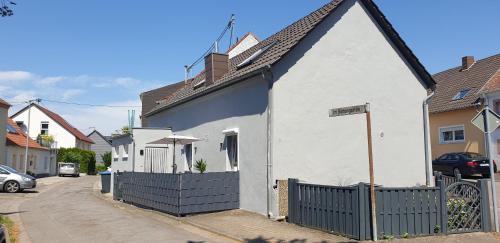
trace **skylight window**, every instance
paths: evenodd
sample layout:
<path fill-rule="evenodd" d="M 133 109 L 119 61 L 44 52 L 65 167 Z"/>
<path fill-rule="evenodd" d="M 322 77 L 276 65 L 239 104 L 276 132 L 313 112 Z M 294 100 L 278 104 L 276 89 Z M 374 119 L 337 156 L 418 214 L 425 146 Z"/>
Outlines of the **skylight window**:
<path fill-rule="evenodd" d="M 246 59 L 236 66 L 238 67 L 236 68 L 240 68 L 248 65 L 252 63 L 262 54 L 275 44 L 278 42 L 276 41 L 275 41 L 258 50 Z"/>
<path fill-rule="evenodd" d="M 204 79 L 200 81 L 193 86 L 194 90 L 195 89 L 199 87 L 204 84 L 206 80 Z"/>
<path fill-rule="evenodd" d="M 452 100 L 454 101 L 456 100 L 460 100 L 462 99 L 469 93 L 470 89 L 466 89 L 459 91 L 453 98 Z"/>
<path fill-rule="evenodd" d="M 7 124 L 7 132 L 12 133 L 17 133 L 16 129 L 11 125 L 9 124 Z"/>

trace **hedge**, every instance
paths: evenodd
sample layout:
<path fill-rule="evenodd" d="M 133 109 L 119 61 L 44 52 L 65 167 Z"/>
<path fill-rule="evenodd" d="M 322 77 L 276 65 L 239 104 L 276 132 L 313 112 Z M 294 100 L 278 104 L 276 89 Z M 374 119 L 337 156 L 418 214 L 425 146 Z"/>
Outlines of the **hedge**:
<path fill-rule="evenodd" d="M 80 163 L 80 172 L 89 174 L 90 175 L 95 175 L 96 165 L 96 156 L 95 152 L 91 151 L 84 150 L 77 148 L 59 148 L 57 156 L 57 162 L 65 162 Z"/>

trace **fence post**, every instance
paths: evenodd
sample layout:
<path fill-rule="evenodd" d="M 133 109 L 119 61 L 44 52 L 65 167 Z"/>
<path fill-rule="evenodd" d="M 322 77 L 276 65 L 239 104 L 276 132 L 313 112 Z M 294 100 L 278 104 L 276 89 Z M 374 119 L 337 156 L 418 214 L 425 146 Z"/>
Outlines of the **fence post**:
<path fill-rule="evenodd" d="M 289 178 L 288 181 L 288 218 L 289 222 L 296 223 L 297 223 L 297 208 L 296 210 L 298 203 L 298 194 L 297 187 L 298 179 L 293 178 Z"/>
<path fill-rule="evenodd" d="M 489 201 L 488 182 L 492 180 L 485 179 L 479 179 L 477 183 L 480 190 L 481 210 L 481 222 L 483 232 L 490 232 L 491 230 L 491 218 Z"/>
<path fill-rule="evenodd" d="M 457 174 L 456 178 L 458 181 L 462 180 L 462 177 L 460 173 L 458 174 Z"/>
<path fill-rule="evenodd" d="M 448 219 L 446 201 L 446 192 L 445 183 L 443 183 L 443 180 L 438 180 L 436 186 L 439 187 L 440 193 L 440 210 L 441 228 L 441 232 L 445 234 L 447 234 L 447 225 Z"/>
<path fill-rule="evenodd" d="M 365 204 L 367 200 L 365 196 L 365 184 L 363 183 L 359 183 L 357 187 L 358 199 L 358 207 L 359 225 L 359 231 L 358 239 L 356 240 L 364 241 L 362 240 L 367 240 L 365 236 L 367 235 L 366 230 L 366 228 L 367 230 L 365 216 L 366 218 L 367 213 L 365 210 L 366 206 Z M 371 226 L 368 228 L 371 229 Z M 370 235 L 372 234 L 367 234 Z"/>

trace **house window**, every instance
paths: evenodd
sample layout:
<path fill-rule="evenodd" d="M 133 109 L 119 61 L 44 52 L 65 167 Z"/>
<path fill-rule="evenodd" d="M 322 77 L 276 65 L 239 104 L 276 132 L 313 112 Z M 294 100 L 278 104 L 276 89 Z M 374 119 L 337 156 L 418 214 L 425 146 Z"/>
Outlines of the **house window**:
<path fill-rule="evenodd" d="M 49 133 L 49 123 L 47 122 L 42 121 L 41 124 L 41 134 L 44 135 L 48 135 Z"/>
<path fill-rule="evenodd" d="M 119 148 L 120 147 L 116 146 L 115 147 L 114 146 L 112 150 L 113 154 L 113 161 L 118 161 L 119 152 Z"/>
<path fill-rule="evenodd" d="M 464 125 L 458 125 L 456 126 L 443 127 L 439 128 L 440 139 L 440 143 L 442 144 L 453 143 L 461 143 L 465 141 Z"/>
<path fill-rule="evenodd" d="M 192 144 L 188 144 L 184 145 L 184 152 L 186 165 L 186 169 L 187 167 L 189 171 L 192 171 L 192 160 L 193 156 L 192 151 Z"/>
<path fill-rule="evenodd" d="M 123 148 L 122 161 L 127 161 L 128 159 L 128 153 L 129 145 L 127 144 L 122 146 L 124 147 Z"/>
<path fill-rule="evenodd" d="M 462 99 L 469 93 L 470 89 L 466 89 L 459 91 L 453 98 L 452 100 L 454 101 L 456 100 L 460 100 Z"/>
<path fill-rule="evenodd" d="M 226 141 L 226 147 L 227 159 L 229 166 L 230 170 L 237 171 L 238 169 L 238 135 L 236 134 L 232 134 L 230 135 L 226 135 L 225 139 Z"/>

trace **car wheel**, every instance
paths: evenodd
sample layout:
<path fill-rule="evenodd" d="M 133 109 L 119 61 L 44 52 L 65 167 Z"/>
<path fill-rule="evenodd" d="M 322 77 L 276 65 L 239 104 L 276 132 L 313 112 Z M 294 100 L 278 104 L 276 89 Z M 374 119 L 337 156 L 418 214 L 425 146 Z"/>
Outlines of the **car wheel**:
<path fill-rule="evenodd" d="M 20 191 L 20 186 L 18 182 L 14 181 L 10 181 L 6 182 L 4 187 L 4 191 L 11 193 L 16 193 Z"/>
<path fill-rule="evenodd" d="M 459 169 L 457 168 L 456 167 L 453 171 L 454 176 L 457 177 L 458 177 L 459 173 L 461 176 L 461 173 Z"/>

